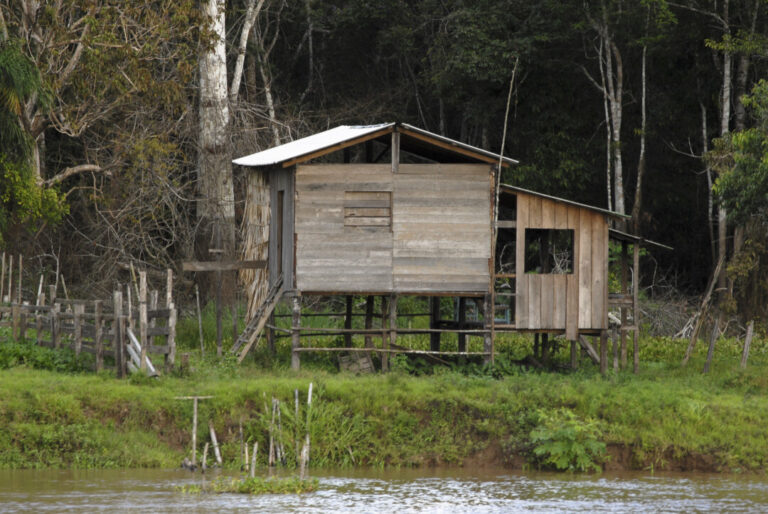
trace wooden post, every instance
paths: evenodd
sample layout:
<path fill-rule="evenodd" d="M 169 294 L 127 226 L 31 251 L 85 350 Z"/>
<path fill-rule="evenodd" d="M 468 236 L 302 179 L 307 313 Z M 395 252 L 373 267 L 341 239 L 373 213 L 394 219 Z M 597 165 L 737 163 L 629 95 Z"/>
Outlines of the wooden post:
<path fill-rule="evenodd" d="M 206 442 L 204 446 L 202 457 L 201 470 L 204 474 L 207 469 L 207 459 L 209 444 L 209 442 Z M 193 461 L 193 465 L 194 467 L 194 463 Z"/>
<path fill-rule="evenodd" d="M 544 353 L 540 351 L 540 335 L 538 332 L 534 334 L 533 350 L 533 354 L 534 358 L 539 359 L 540 359 L 543 354 Z"/>
<path fill-rule="evenodd" d="M 175 364 L 176 344 L 175 340 L 177 319 L 177 311 L 173 302 L 171 302 L 169 306 L 170 311 L 168 321 L 168 332 L 167 341 L 168 351 L 165 362 L 166 372 L 170 372 L 173 368 Z"/>
<path fill-rule="evenodd" d="M 84 305 L 79 303 L 74 305 L 74 349 L 76 357 L 81 353 L 82 347 L 82 334 L 83 316 L 85 309 Z"/>
<path fill-rule="evenodd" d="M 750 349 L 751 341 L 753 337 L 754 321 L 750 321 L 750 322 L 747 328 L 747 331 L 744 343 L 742 358 L 740 364 L 740 368 L 745 369 L 746 367 Z"/>
<path fill-rule="evenodd" d="M 570 342 L 570 364 L 572 369 L 574 370 L 578 369 L 578 360 L 579 356 L 578 347 L 578 343 L 572 339 Z"/>
<path fill-rule="evenodd" d="M 266 329 L 267 345 L 268 350 L 270 355 L 274 355 L 276 350 L 275 347 L 275 332 L 272 326 L 275 326 L 275 321 L 274 312 L 269 316 Z"/>
<path fill-rule="evenodd" d="M 294 296 L 292 303 L 292 344 L 291 365 L 292 369 L 296 371 L 300 369 L 300 354 L 297 350 L 300 346 L 300 336 L 301 314 L 300 300 L 298 296 Z"/>
<path fill-rule="evenodd" d="M 484 321 L 484 329 L 489 332 L 484 333 L 484 352 L 490 354 L 483 357 L 486 364 L 493 362 L 493 335 L 492 333 L 494 322 L 493 318 L 494 314 L 493 299 L 491 294 L 486 294 L 484 297 L 484 311 L 483 315 Z"/>
<path fill-rule="evenodd" d="M 197 312 L 198 321 L 199 337 L 199 341 L 200 345 L 201 355 L 202 357 L 204 354 L 204 344 L 202 322 L 202 318 L 200 302 L 199 289 L 197 284 L 195 284 L 195 289 Z"/>
<path fill-rule="evenodd" d="M 635 328 L 633 335 L 633 371 L 636 375 L 639 371 L 639 334 L 641 323 L 641 316 L 639 302 L 639 284 L 640 278 L 639 255 L 639 244 L 636 242 L 633 246 L 633 320 Z"/>
<path fill-rule="evenodd" d="M 599 335 L 600 341 L 600 374 L 605 375 L 607 371 L 608 352 L 607 335 L 607 330 L 601 330 Z"/>
<path fill-rule="evenodd" d="M 19 309 L 19 340 L 23 341 L 26 339 L 27 321 L 27 310 L 23 307 L 29 304 L 26 302 L 21 302 L 21 305 Z M 21 296 L 18 297 L 21 298 Z"/>
<path fill-rule="evenodd" d="M 153 311 L 158 309 L 159 295 L 157 290 L 151 290 L 149 297 L 150 297 L 149 310 Z M 148 320 L 148 329 L 154 329 L 157 325 L 156 316 L 152 316 L 152 318 Z M 151 346 L 155 344 L 155 335 L 149 335 L 147 343 L 149 352 L 151 350 Z"/>
<path fill-rule="evenodd" d="M 97 299 L 94 303 L 94 318 L 95 330 L 94 339 L 96 354 L 96 371 L 99 372 L 103 370 L 103 333 L 102 310 L 102 301 Z"/>
<path fill-rule="evenodd" d="M 345 319 L 344 326 L 346 330 L 351 330 L 352 326 L 353 297 L 350 295 L 346 295 L 346 300 Z M 345 347 L 352 347 L 352 333 L 344 333 L 344 341 Z"/>
<path fill-rule="evenodd" d="M 146 271 L 140 271 L 139 274 L 140 279 L 139 302 L 139 328 L 141 344 L 140 361 L 140 368 L 142 372 L 146 372 L 147 366 L 148 331 L 147 306 L 147 280 Z"/>
<path fill-rule="evenodd" d="M 16 304 L 11 305 L 12 323 L 12 337 L 14 341 L 19 342 L 19 335 L 20 313 L 20 305 Z"/>
<path fill-rule="evenodd" d="M 627 357 L 628 353 L 627 348 L 627 336 L 626 331 L 622 329 L 627 326 L 627 309 L 623 303 L 620 307 L 620 351 L 621 367 L 624 368 L 627 366 Z M 621 276 L 620 274 L 621 294 L 623 296 L 628 294 L 628 254 L 627 247 L 628 245 L 626 241 L 622 241 L 620 262 L 621 270 L 620 268 Z"/>
<path fill-rule="evenodd" d="M 116 289 L 113 293 L 113 314 L 112 337 L 112 341 L 117 378 L 123 378 L 124 374 L 123 347 L 123 327 L 124 319 L 122 315 L 123 305 L 122 292 Z"/>
<path fill-rule="evenodd" d="M 374 297 L 369 294 L 366 298 L 365 323 L 365 329 L 369 331 L 372 327 L 372 321 L 374 306 Z M 372 348 L 373 346 L 372 338 L 370 334 L 366 334 L 364 339 L 366 348 Z"/>
<path fill-rule="evenodd" d="M 382 331 L 381 340 L 381 349 L 385 349 L 385 342 L 388 338 L 388 324 L 387 319 L 389 311 L 388 306 L 388 296 L 381 296 L 381 327 Z M 381 370 L 384 371 L 384 351 L 379 353 L 381 365 Z"/>
<path fill-rule="evenodd" d="M 23 255 L 19 254 L 19 261 L 18 284 L 18 290 L 17 303 L 22 304 L 23 302 L 22 288 L 23 270 Z"/>
<path fill-rule="evenodd" d="M 43 330 L 43 315 L 41 311 L 37 311 L 35 316 L 36 320 L 36 342 L 38 346 L 43 345 L 43 338 L 42 334 Z M 45 293 L 41 292 L 38 298 L 37 304 L 40 306 L 45 306 L 46 298 Z"/>
<path fill-rule="evenodd" d="M 398 299 L 396 295 L 392 294 L 389 301 L 389 337 L 386 341 L 385 349 L 389 350 L 396 345 L 397 335 L 397 307 Z M 389 353 L 385 353 L 382 357 L 382 371 L 389 371 Z"/>
<path fill-rule="evenodd" d="M 255 473 L 256 461 L 258 449 L 258 442 L 255 442 L 253 447 L 253 451 L 251 456 L 250 473 L 250 478 L 254 478 L 255 477 Z"/>
<path fill-rule="evenodd" d="M 310 382 L 308 391 L 307 404 L 307 409 L 306 432 L 305 441 L 302 449 L 300 463 L 300 480 L 305 480 L 310 454 L 310 434 L 311 412 L 311 407 L 313 383 Z"/>
<path fill-rule="evenodd" d="M 713 356 L 716 341 L 719 335 L 719 329 L 721 314 L 715 320 L 715 321 L 711 336 L 705 364 L 703 369 L 703 373 L 708 373 L 710 369 L 711 363 Z"/>
<path fill-rule="evenodd" d="M 169 268 L 166 273 L 166 303 L 165 301 L 166 308 L 171 308 L 171 304 L 173 304 L 173 271 Z"/>
<path fill-rule="evenodd" d="M 613 369 L 616 374 L 619 370 L 619 344 L 620 344 L 618 332 L 624 332 L 619 330 L 619 331 L 614 327 L 611 331 L 611 336 L 613 351 Z"/>
<path fill-rule="evenodd" d="M 459 333 L 457 334 L 458 352 L 467 352 L 466 343 L 466 334 L 460 331 L 465 328 L 466 320 L 466 297 L 459 297 L 458 316 L 458 325 Z M 466 361 L 466 356 L 459 356 L 459 363 L 464 364 Z"/>
<path fill-rule="evenodd" d="M 548 333 L 541 333 L 540 341 L 541 347 L 540 345 L 541 351 L 541 359 L 543 364 L 547 365 L 550 361 L 550 351 Z"/>
<path fill-rule="evenodd" d="M 440 296 L 430 297 L 430 329 L 439 329 L 441 320 L 440 317 Z M 430 351 L 440 351 L 441 343 L 441 333 L 430 333 Z"/>
<path fill-rule="evenodd" d="M 0 303 L 4 301 L 4 291 L 5 275 L 6 257 L 6 253 L 2 251 L 2 262 L 0 266 Z"/>
<path fill-rule="evenodd" d="M 185 396 L 181 397 L 174 397 L 178 400 L 193 400 L 193 415 L 192 438 L 192 465 L 197 466 L 197 435 L 198 413 L 198 401 L 200 400 L 213 398 L 213 396 Z"/>
<path fill-rule="evenodd" d="M 13 304 L 13 255 L 11 254 L 9 255 L 8 278 L 8 302 Z"/>
<path fill-rule="evenodd" d="M 400 151 L 400 134 L 396 129 L 392 132 L 391 139 L 391 170 L 393 174 L 397 173 L 399 169 Z"/>
<path fill-rule="evenodd" d="M 133 309 L 132 304 L 132 294 L 130 284 L 126 284 L 126 292 L 127 314 L 127 327 L 133 330 L 135 329 L 135 326 L 132 309 Z"/>
<path fill-rule="evenodd" d="M 213 449 L 217 464 L 221 467 L 223 463 L 213 424 L 213 423 L 210 419 L 208 422 L 211 441 L 212 443 Z"/>
<path fill-rule="evenodd" d="M 58 316 L 61 305 L 56 302 L 56 285 L 50 285 L 49 287 L 51 306 L 50 322 L 51 342 L 52 347 L 57 349 L 60 348 L 59 325 L 59 320 Z"/>

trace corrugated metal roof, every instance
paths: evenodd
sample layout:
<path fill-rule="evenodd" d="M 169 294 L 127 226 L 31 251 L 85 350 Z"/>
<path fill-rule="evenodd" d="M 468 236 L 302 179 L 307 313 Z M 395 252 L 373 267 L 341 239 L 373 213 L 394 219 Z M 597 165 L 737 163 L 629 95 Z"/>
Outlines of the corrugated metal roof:
<path fill-rule="evenodd" d="M 605 209 L 580 203 L 557 197 L 537 192 L 506 184 L 500 184 L 501 191 L 507 191 L 511 193 L 519 192 L 532 195 L 567 204 L 582 208 L 584 208 L 602 213 L 619 219 L 631 219 L 631 216 L 619 213 Z"/>
<path fill-rule="evenodd" d="M 435 146 L 440 146 L 447 152 L 463 153 L 465 156 L 474 154 L 485 161 L 499 159 L 499 155 L 491 152 L 432 133 L 407 124 L 389 123 L 360 126 L 341 126 L 243 157 L 233 160 L 235 164 L 246 166 L 266 166 L 279 164 L 300 159 L 305 156 L 309 159 L 315 153 L 341 145 L 365 137 L 380 131 L 389 132 L 394 131 L 396 126 L 403 127 L 403 135 L 407 136 L 407 130 L 422 136 L 428 140 L 433 140 Z M 516 160 L 504 156 L 503 161 L 508 164 L 518 164 Z"/>
<path fill-rule="evenodd" d="M 395 125 L 393 122 L 374 125 L 360 126 L 339 126 L 329 130 L 315 134 L 269 149 L 236 159 L 232 162 L 244 166 L 265 166 L 279 164 L 306 155 L 391 127 Z"/>

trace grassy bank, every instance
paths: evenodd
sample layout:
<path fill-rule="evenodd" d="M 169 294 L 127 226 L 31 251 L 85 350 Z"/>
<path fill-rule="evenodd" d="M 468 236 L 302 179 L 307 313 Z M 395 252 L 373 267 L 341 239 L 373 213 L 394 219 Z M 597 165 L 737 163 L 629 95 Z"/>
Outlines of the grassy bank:
<path fill-rule="evenodd" d="M 325 360 L 293 373 L 277 365 L 267 368 L 253 364 L 238 366 L 231 361 L 195 360 L 187 375 L 117 380 L 110 374 L 79 372 L 77 359 L 43 349 L 3 342 L 0 349 L 0 467 L 177 467 L 189 450 L 192 405 L 174 397 L 194 394 L 215 396 L 200 403 L 200 447 L 207 438 L 207 419 L 213 419 L 227 466 L 240 466 L 239 422 L 249 443 L 260 442 L 259 462 L 264 463 L 270 417 L 267 413 L 272 396 L 282 401 L 282 436 L 288 463 L 295 462 L 295 436 L 306 429 L 304 405 L 298 421 L 294 420 L 293 390 L 299 388 L 303 402 L 310 380 L 316 385 L 311 418 L 312 466 L 407 466 L 453 464 L 478 465 L 482 463 L 566 469 L 606 468 L 763 471 L 768 464 L 768 380 L 765 341 L 754 341 L 749 369 L 738 370 L 738 342 L 720 341 L 712 373 L 702 376 L 703 344 L 685 370 L 678 365 L 686 342 L 670 340 L 644 340 L 640 375 L 622 372 L 602 378 L 589 363 L 576 373 L 538 371 L 506 363 L 503 347 L 499 364 L 491 369 L 472 364 L 454 369 L 438 367 L 419 377 L 408 372 L 427 369 L 426 365 L 401 360 L 396 371 L 383 375 L 355 376 L 329 371 Z"/>

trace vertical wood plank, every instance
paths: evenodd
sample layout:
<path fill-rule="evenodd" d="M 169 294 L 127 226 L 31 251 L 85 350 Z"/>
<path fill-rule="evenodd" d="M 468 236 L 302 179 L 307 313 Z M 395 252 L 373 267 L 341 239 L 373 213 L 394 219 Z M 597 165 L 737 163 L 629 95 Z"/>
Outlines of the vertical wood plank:
<path fill-rule="evenodd" d="M 43 344 L 43 337 L 42 333 L 43 329 L 43 314 L 38 311 L 35 316 L 36 320 L 36 344 L 39 346 Z M 38 305 L 45 306 L 46 298 L 46 294 L 41 292 L 38 298 Z"/>
<path fill-rule="evenodd" d="M 439 328 L 440 320 L 440 297 L 435 296 L 430 298 L 430 328 L 435 329 Z M 441 333 L 430 333 L 430 351 L 440 351 L 441 343 Z"/>
<path fill-rule="evenodd" d="M 112 340 L 115 364 L 116 368 L 116 374 L 118 378 L 122 378 L 124 367 L 122 356 L 123 343 L 122 332 L 122 322 L 123 318 L 122 315 L 123 305 L 122 292 L 118 290 L 113 292 L 113 310 L 112 333 Z"/>
<path fill-rule="evenodd" d="M 540 199 L 541 205 L 541 228 L 555 228 L 555 202 L 547 199 Z"/>
<path fill-rule="evenodd" d="M 633 318 L 635 329 L 633 336 L 633 348 L 634 352 L 633 359 L 633 372 L 636 374 L 639 370 L 639 328 L 641 324 L 639 302 L 639 284 L 640 278 L 639 255 L 639 246 L 637 242 L 633 246 Z"/>
<path fill-rule="evenodd" d="M 592 238 L 591 221 L 592 216 L 590 212 L 582 209 L 579 215 L 579 225 L 578 229 L 579 237 L 579 255 L 578 259 L 579 275 L 579 300 L 578 305 L 579 309 L 578 322 L 579 328 L 591 328 L 592 284 L 592 247 L 591 242 Z"/>
<path fill-rule="evenodd" d="M 484 356 L 484 362 L 487 364 L 494 361 L 494 343 L 491 331 L 494 321 L 493 322 L 494 314 L 494 308 L 492 295 L 487 294 L 484 296 L 483 309 L 484 328 L 486 331 L 484 334 L 484 351 L 487 355 Z"/>
<path fill-rule="evenodd" d="M 560 230 L 567 229 L 569 226 L 569 213 L 568 215 L 569 207 L 565 204 L 559 202 L 554 204 L 554 228 Z"/>
<path fill-rule="evenodd" d="M 607 262 L 608 258 L 607 237 L 607 226 L 605 218 L 600 215 L 592 215 L 592 307 L 591 320 L 592 328 L 598 328 L 602 329 L 607 328 Z"/>
<path fill-rule="evenodd" d="M 516 277 L 515 282 L 516 286 L 515 309 L 515 324 L 517 328 L 524 329 L 528 328 L 528 276 L 524 273 L 525 259 L 525 231 L 528 226 L 528 209 L 530 196 L 518 193 L 517 196 L 517 217 L 516 240 Z"/>
<path fill-rule="evenodd" d="M 372 322 L 374 306 L 374 296 L 368 295 L 366 298 L 365 322 L 364 326 L 366 330 L 370 330 L 372 327 Z M 374 347 L 373 346 L 372 338 L 370 334 L 366 334 L 364 340 L 365 347 L 368 348 Z M 368 147 L 367 145 L 366 150 L 367 152 Z"/>
<path fill-rule="evenodd" d="M 347 330 L 351 330 L 352 326 L 353 304 L 353 298 L 351 295 L 347 295 L 345 299 L 345 315 L 344 328 Z M 348 348 L 352 346 L 352 334 L 348 332 L 344 334 L 344 345 Z"/>
<path fill-rule="evenodd" d="M 553 324 L 555 304 L 555 283 L 558 275 L 552 274 L 541 274 L 538 279 L 541 291 L 540 310 L 540 322 L 542 328 L 553 328 Z"/>
<path fill-rule="evenodd" d="M 294 296 L 292 300 L 292 345 L 291 366 L 292 370 L 297 371 L 300 369 L 300 354 L 297 350 L 300 346 L 300 335 L 301 313 L 300 300 L 298 296 Z"/>
<path fill-rule="evenodd" d="M 83 318 L 85 307 L 83 304 L 74 304 L 74 347 L 75 355 L 77 356 L 81 353 L 82 347 L 82 326 L 84 321 Z"/>
<path fill-rule="evenodd" d="M 561 329 L 566 329 L 566 318 L 568 297 L 567 294 L 567 283 L 569 275 L 563 274 L 557 274 L 552 276 L 554 284 L 554 293 L 552 317 L 552 324 L 550 328 Z"/>
<path fill-rule="evenodd" d="M 397 333 L 397 309 L 398 297 L 395 295 L 391 295 L 389 307 L 389 337 L 386 341 L 386 349 L 388 350 L 396 345 Z M 388 371 L 389 367 L 389 353 L 384 353 L 382 361 L 382 370 Z"/>
<path fill-rule="evenodd" d="M 528 282 L 528 328 L 535 329 L 541 328 L 541 275 L 537 274 L 527 274 Z"/>
<path fill-rule="evenodd" d="M 599 338 L 600 340 L 600 373 L 605 375 L 607 371 L 608 361 L 608 341 L 607 330 L 601 330 Z"/>
<path fill-rule="evenodd" d="M 170 311 L 168 321 L 168 333 L 167 340 L 168 352 L 166 355 L 166 372 L 170 372 L 173 368 L 175 364 L 176 344 L 175 335 L 176 337 L 177 311 L 175 305 L 172 301 L 169 307 Z"/>
<path fill-rule="evenodd" d="M 566 338 L 572 341 L 576 340 L 578 336 L 579 318 L 579 247 L 579 209 L 574 206 L 569 206 L 567 212 L 567 228 L 573 231 L 573 238 L 572 273 L 566 276 Z"/>
<path fill-rule="evenodd" d="M 51 309 L 50 320 L 51 346 L 58 349 L 60 343 L 58 333 L 58 312 L 60 304 L 56 303 L 56 285 L 49 285 L 49 292 L 52 310 Z"/>
<path fill-rule="evenodd" d="M 542 228 L 542 199 L 538 197 L 530 197 L 528 202 L 529 208 L 528 227 L 533 228 Z"/>

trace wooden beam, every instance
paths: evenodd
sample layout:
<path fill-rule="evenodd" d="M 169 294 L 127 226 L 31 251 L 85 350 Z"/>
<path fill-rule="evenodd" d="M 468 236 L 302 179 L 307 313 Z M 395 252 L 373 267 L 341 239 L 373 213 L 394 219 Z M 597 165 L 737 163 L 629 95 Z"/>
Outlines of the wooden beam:
<path fill-rule="evenodd" d="M 250 260 L 246 261 L 190 261 L 182 263 L 182 271 L 196 272 L 217 271 L 231 271 L 243 269 L 264 269 L 266 266 L 266 260 Z"/>

